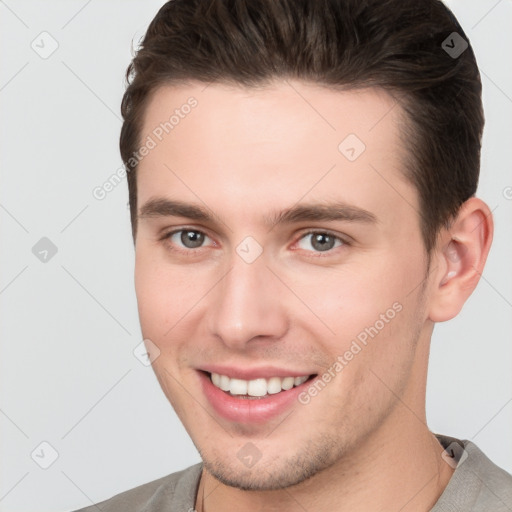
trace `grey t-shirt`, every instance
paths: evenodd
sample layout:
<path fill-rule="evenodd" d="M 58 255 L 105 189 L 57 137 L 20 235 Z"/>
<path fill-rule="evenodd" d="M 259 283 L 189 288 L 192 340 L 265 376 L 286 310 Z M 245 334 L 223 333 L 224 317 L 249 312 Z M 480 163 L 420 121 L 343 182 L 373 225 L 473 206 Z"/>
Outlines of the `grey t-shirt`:
<path fill-rule="evenodd" d="M 456 468 L 447 486 L 430 512 L 512 512 L 512 476 L 497 466 L 472 442 L 465 440 L 461 441 L 451 437 L 437 434 L 435 435 L 445 450 L 442 457 Z M 193 512 L 202 468 L 202 462 L 182 470 L 131 489 L 99 503 L 73 512 L 113 512 Z"/>

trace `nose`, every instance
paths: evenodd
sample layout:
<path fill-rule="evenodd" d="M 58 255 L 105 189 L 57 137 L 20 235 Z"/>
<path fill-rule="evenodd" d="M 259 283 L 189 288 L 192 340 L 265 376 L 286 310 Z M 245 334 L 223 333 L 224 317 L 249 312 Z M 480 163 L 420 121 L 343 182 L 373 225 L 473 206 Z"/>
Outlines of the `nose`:
<path fill-rule="evenodd" d="M 255 261 L 248 263 L 234 253 L 231 262 L 230 270 L 216 287 L 211 298 L 211 305 L 208 309 L 210 332 L 222 340 L 225 345 L 233 350 L 246 350 L 249 342 L 254 339 L 265 340 L 275 340 L 281 338 L 288 328 L 288 320 L 282 285 L 268 266 L 263 254 Z"/>

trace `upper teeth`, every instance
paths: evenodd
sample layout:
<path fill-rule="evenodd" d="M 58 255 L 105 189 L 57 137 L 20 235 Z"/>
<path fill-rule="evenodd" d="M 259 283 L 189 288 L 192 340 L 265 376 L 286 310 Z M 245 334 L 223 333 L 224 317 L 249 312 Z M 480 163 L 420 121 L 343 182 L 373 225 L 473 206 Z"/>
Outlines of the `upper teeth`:
<path fill-rule="evenodd" d="M 276 394 L 283 390 L 288 390 L 305 382 L 310 376 L 288 377 L 283 378 L 277 377 L 273 377 L 268 379 L 262 378 L 255 379 L 250 381 L 228 377 L 228 376 L 211 373 L 211 382 L 217 387 L 234 395 L 263 396 L 267 394 Z"/>

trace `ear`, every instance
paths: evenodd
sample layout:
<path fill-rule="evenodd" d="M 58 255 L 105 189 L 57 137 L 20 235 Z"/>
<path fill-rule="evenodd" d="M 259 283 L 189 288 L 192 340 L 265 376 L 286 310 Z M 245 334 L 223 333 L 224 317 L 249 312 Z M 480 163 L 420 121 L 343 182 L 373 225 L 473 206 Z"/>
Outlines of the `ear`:
<path fill-rule="evenodd" d="M 480 278 L 491 246 L 494 228 L 492 213 L 487 205 L 481 200 L 474 197 L 463 203 L 449 229 L 441 229 L 431 264 L 434 268 L 431 285 L 431 299 L 429 305 L 429 319 L 436 323 L 448 320 L 456 316 L 475 288 Z"/>

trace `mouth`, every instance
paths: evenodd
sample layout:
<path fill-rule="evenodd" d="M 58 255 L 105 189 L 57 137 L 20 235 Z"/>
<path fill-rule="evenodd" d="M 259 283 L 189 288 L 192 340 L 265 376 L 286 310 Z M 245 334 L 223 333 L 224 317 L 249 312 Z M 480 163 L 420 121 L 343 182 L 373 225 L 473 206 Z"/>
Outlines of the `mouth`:
<path fill-rule="evenodd" d="M 202 370 L 198 370 L 199 382 L 201 389 L 211 408 L 211 413 L 231 423 L 258 425 L 262 425 L 283 415 L 292 408 L 298 406 L 303 410 L 298 398 L 319 374 L 276 377 L 262 377 L 245 380 Z"/>
<path fill-rule="evenodd" d="M 203 371 L 203 372 L 210 380 L 213 385 L 228 395 L 239 399 L 256 400 L 268 398 L 273 395 L 277 395 L 302 385 L 315 378 L 317 374 L 280 377 L 276 376 L 267 378 L 257 378 L 249 380 L 239 379 L 216 373 Z"/>

